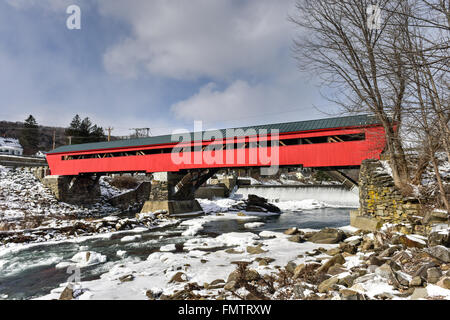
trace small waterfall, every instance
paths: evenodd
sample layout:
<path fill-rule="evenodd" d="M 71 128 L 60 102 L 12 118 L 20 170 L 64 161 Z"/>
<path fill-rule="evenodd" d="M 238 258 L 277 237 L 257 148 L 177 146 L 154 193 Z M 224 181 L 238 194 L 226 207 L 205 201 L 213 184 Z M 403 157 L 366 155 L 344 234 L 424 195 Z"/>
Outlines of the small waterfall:
<path fill-rule="evenodd" d="M 359 207 L 359 193 L 356 187 L 351 190 L 339 185 L 294 185 L 252 185 L 250 186 L 241 186 L 235 193 L 236 195 L 240 195 L 245 198 L 250 194 L 254 194 L 267 199 L 271 202 L 298 201 L 312 199 L 325 203 L 331 206 L 346 207 Z"/>

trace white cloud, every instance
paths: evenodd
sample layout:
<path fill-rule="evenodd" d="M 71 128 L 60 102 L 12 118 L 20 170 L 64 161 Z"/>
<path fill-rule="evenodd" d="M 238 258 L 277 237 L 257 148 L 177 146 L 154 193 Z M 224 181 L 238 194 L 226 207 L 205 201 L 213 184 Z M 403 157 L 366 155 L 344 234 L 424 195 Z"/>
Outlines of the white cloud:
<path fill-rule="evenodd" d="M 13 7 L 14 7 L 18 9 L 22 9 L 36 7 L 40 6 L 41 7 L 47 9 L 51 11 L 60 11 L 64 12 L 67 7 L 72 4 L 74 4 L 74 0 L 6 0 L 7 3 Z"/>
<path fill-rule="evenodd" d="M 286 17 L 295 10 L 295 0 L 257 0 L 241 1 L 219 0 L 175 0 L 171 1 L 163 0 L 135 0 L 130 3 L 118 0 L 112 0 L 100 6 L 100 11 L 103 15 L 124 21 L 131 26 L 131 34 L 108 49 L 104 56 L 104 65 L 109 72 L 126 77 L 137 77 L 143 74 L 185 80 L 207 79 L 212 82 L 200 88 L 192 95 L 172 105 L 170 109 L 176 119 L 184 121 L 201 120 L 215 123 L 219 126 L 224 126 L 223 122 L 233 119 L 241 119 L 240 123 L 256 123 L 256 119 L 249 119 L 266 114 L 272 115 L 266 119 L 279 119 L 283 122 L 288 116 L 293 116 L 293 121 L 310 117 L 315 112 L 312 106 L 318 96 L 297 69 L 290 51 L 293 36 L 296 30 Z M 216 83 L 225 84 L 225 88 L 220 88 Z M 285 113 L 297 109 L 299 112 Z"/>
<path fill-rule="evenodd" d="M 294 82 L 280 81 L 273 83 L 252 85 L 245 81 L 237 80 L 221 91 L 215 83 L 210 83 L 204 86 L 194 95 L 171 106 L 171 110 L 178 119 L 191 121 L 196 120 L 201 120 L 207 123 L 223 124 L 224 122 L 233 121 L 233 125 L 238 125 L 255 124 L 265 122 L 285 121 L 288 117 L 292 116 L 292 121 L 306 119 L 315 113 L 313 106 L 316 96 L 308 92 L 308 87 L 298 79 Z"/>
<path fill-rule="evenodd" d="M 224 90 L 220 91 L 215 83 L 210 83 L 201 88 L 199 92 L 187 99 L 174 104 L 171 108 L 177 117 L 184 120 L 192 120 L 200 118 L 205 121 L 217 121 L 224 117 L 224 114 L 229 115 L 238 116 L 244 114 L 250 114 L 260 108 L 265 109 L 270 103 L 267 98 L 267 94 L 264 94 L 265 88 L 262 86 L 251 87 L 247 82 L 241 80 L 237 80 Z"/>
<path fill-rule="evenodd" d="M 51 28 L 28 36 L 29 30 L 20 33 L 27 48 L 19 55 L 8 49 L 4 57 L 0 49 L 1 86 L 5 92 L 20 92 L 9 98 L 0 112 L 0 116 L 9 118 L 25 116 L 32 111 L 46 122 L 65 124 L 71 119 L 73 110 L 90 117 L 102 126 L 115 126 L 114 134 L 127 134 L 129 127 L 152 127 L 153 134 L 168 133 L 173 126 L 189 125 L 193 119 L 213 123 L 215 127 L 226 127 L 250 124 L 301 120 L 314 117 L 312 104 L 318 101 L 316 92 L 297 69 L 289 51 L 295 29 L 286 19 L 294 9 L 295 0 L 88 0 L 6 0 L 16 9 L 40 10 L 29 24 L 35 26 L 44 17 L 66 17 L 65 9 L 69 3 L 79 4 L 85 17 L 101 17 L 96 21 L 88 21 L 80 34 L 79 50 L 92 50 L 86 31 L 95 32 L 94 23 L 104 26 L 112 24 L 116 31 L 125 24 L 131 27 L 118 33 L 96 35 L 97 39 L 108 38 L 109 47 L 95 63 L 100 60 L 108 72 L 104 73 L 96 68 L 77 68 L 89 62 L 65 56 L 60 47 L 43 46 L 48 42 L 56 40 Z M 185 81 L 171 81 L 178 78 Z M 205 80 L 211 82 L 204 86 Z"/>
<path fill-rule="evenodd" d="M 101 14 L 115 17 L 129 23 L 132 28 L 132 35 L 109 49 L 104 56 L 104 64 L 108 71 L 128 77 L 135 76 L 144 71 L 154 75 L 180 79 L 193 79 L 201 77 L 211 77 L 217 79 L 224 79 L 238 73 L 249 75 L 262 75 L 275 72 L 282 62 L 279 56 L 287 51 L 292 38 L 292 27 L 287 20 L 288 11 L 293 8 L 294 0 L 253 0 L 249 1 L 209 0 L 176 0 L 172 1 L 162 0 L 149 1 L 145 0 L 126 1 L 113 0 L 99 2 Z"/>

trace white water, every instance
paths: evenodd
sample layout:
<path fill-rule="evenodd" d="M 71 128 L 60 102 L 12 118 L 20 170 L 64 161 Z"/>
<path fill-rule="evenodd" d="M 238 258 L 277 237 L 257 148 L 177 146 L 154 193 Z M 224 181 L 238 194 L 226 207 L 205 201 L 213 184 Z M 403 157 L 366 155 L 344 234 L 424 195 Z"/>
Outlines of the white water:
<path fill-rule="evenodd" d="M 292 186 L 272 187 L 268 186 L 258 187 L 255 186 L 241 187 L 237 190 L 235 194 L 247 198 L 250 193 L 267 199 L 271 202 L 299 201 L 313 199 L 327 204 L 332 206 L 347 207 L 359 207 L 359 193 L 358 188 L 353 188 L 352 190 L 348 190 L 340 186 L 331 186 Z"/>

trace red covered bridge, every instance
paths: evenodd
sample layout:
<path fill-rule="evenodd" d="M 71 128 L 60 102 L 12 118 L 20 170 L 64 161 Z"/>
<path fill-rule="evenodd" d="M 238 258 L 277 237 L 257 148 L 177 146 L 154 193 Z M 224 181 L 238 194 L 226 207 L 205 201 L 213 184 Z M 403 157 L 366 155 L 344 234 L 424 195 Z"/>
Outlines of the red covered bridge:
<path fill-rule="evenodd" d="M 52 175 L 72 176 L 82 174 L 94 174 L 125 172 L 173 172 L 192 169 L 245 167 L 290 166 L 317 167 L 352 167 L 359 166 L 363 160 L 369 158 L 378 159 L 385 146 L 384 131 L 382 126 L 373 116 L 359 115 L 306 121 L 282 123 L 239 128 L 233 129 L 234 135 L 230 137 L 224 129 L 218 132 L 208 131 L 187 134 L 188 138 L 179 143 L 178 137 L 174 142 L 174 135 L 169 135 L 135 139 L 62 146 L 50 152 L 46 156 Z M 185 159 L 183 161 L 174 161 L 174 156 Z M 217 133 L 223 134 L 223 139 L 217 139 Z"/>

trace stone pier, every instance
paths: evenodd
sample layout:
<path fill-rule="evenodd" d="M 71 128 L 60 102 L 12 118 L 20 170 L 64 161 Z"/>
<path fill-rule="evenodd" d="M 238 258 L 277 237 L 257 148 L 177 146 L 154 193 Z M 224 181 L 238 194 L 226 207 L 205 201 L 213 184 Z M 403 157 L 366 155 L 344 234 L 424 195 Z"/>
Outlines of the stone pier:
<path fill-rule="evenodd" d="M 161 172 L 153 174 L 153 178 L 151 186 L 150 196 L 148 201 L 146 201 L 140 213 L 154 212 L 159 210 L 163 210 L 174 216 L 181 216 L 198 215 L 203 214 L 203 211 L 197 200 L 195 200 L 194 195 L 196 189 L 196 184 L 194 183 L 193 174 L 181 174 L 177 172 Z"/>
<path fill-rule="evenodd" d="M 113 197 L 109 199 L 109 203 L 118 208 L 122 210 L 133 211 L 138 208 L 140 209 L 143 204 L 149 199 L 149 195 L 151 191 L 151 182 L 147 181 L 143 181 L 134 189 L 123 193 Z"/>
<path fill-rule="evenodd" d="M 65 176 L 49 175 L 42 178 L 42 183 L 49 188 L 56 198 L 60 201 L 73 204 L 91 204 L 99 201 L 101 195 L 100 186 L 98 182 L 99 178 L 98 176 Z"/>
<path fill-rule="evenodd" d="M 360 229 L 375 231 L 379 229 L 383 224 L 387 223 L 398 226 L 398 231 L 405 234 L 420 234 L 425 235 L 429 234 L 434 225 L 443 224 L 448 224 L 448 214 L 443 212 L 431 210 L 421 206 L 421 203 L 426 203 L 425 199 L 421 199 L 410 196 L 405 196 L 401 192 L 395 185 L 393 179 L 389 173 L 379 160 L 366 160 L 362 162 L 359 179 L 360 207 L 358 211 L 351 211 L 351 225 Z"/>

